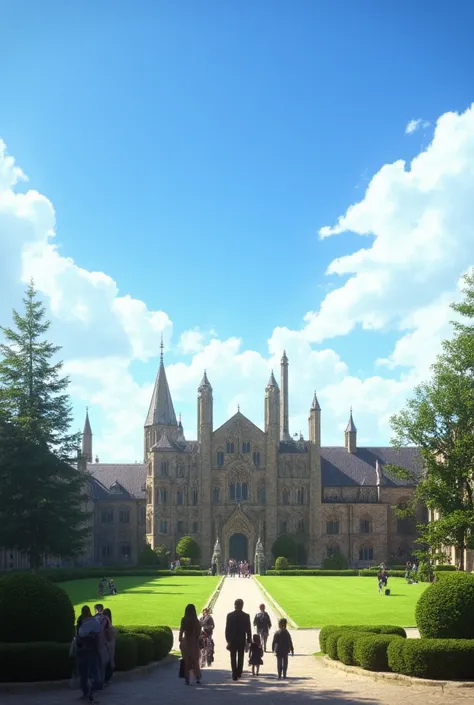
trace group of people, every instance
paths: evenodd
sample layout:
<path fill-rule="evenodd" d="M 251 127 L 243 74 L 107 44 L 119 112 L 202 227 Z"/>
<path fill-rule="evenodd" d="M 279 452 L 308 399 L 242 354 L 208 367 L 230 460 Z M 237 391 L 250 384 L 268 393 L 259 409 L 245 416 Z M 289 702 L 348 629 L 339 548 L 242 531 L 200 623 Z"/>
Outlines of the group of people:
<path fill-rule="evenodd" d="M 100 596 L 103 597 L 108 589 L 108 595 L 117 595 L 117 589 L 115 585 L 113 578 L 108 580 L 104 577 L 99 581 L 98 591 Z"/>
<path fill-rule="evenodd" d="M 248 562 L 243 560 L 239 562 L 233 559 L 229 559 L 226 568 L 227 575 L 231 577 L 239 576 L 237 577 L 251 578 L 251 568 Z"/>
<path fill-rule="evenodd" d="M 91 703 L 95 703 L 94 693 L 108 686 L 115 667 L 114 659 L 117 631 L 112 624 L 112 615 L 110 609 L 104 608 L 102 604 L 96 604 L 94 608 L 95 612 L 93 616 L 89 606 L 83 606 L 76 627 L 76 635 L 73 640 L 71 648 L 71 655 L 75 657 L 76 670 L 74 679 L 78 678 L 80 687 L 82 691 L 82 697 Z"/>
<path fill-rule="evenodd" d="M 245 653 L 249 653 L 249 663 L 253 676 L 259 675 L 260 666 L 263 665 L 263 657 L 267 649 L 267 642 L 272 626 L 271 620 L 262 603 L 260 607 L 252 622 L 256 632 L 252 634 L 250 616 L 243 611 L 244 601 L 238 598 L 234 605 L 235 609 L 227 615 L 225 637 L 230 657 L 233 681 L 239 681 L 243 675 Z M 201 681 L 201 669 L 205 664 L 210 665 L 214 659 L 214 644 L 212 637 L 215 627 L 214 621 L 209 609 L 204 609 L 202 618 L 198 619 L 195 606 L 189 603 L 182 618 L 179 634 L 179 641 L 182 657 L 180 665 L 180 676 L 184 678 L 185 684 L 190 685 L 191 671 L 198 685 Z M 293 642 L 287 627 L 287 619 L 279 619 L 279 629 L 274 633 L 271 651 L 276 655 L 278 679 L 286 679 L 287 675 L 289 654 L 294 654 Z M 209 664 L 208 657 L 210 640 L 212 659 Z"/>

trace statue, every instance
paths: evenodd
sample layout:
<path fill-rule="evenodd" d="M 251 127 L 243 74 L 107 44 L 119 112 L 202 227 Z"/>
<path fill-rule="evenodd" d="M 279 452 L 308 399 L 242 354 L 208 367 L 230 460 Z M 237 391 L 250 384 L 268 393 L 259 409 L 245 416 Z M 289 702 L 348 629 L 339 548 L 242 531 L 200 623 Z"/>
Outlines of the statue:
<path fill-rule="evenodd" d="M 255 553 L 254 570 L 255 574 L 263 575 L 265 572 L 265 558 L 263 545 L 259 536 L 256 545 Z"/>
<path fill-rule="evenodd" d="M 217 566 L 218 571 L 220 570 L 221 550 L 219 540 L 217 537 L 216 540 L 213 551 L 212 558 L 212 564 L 216 564 Z"/>

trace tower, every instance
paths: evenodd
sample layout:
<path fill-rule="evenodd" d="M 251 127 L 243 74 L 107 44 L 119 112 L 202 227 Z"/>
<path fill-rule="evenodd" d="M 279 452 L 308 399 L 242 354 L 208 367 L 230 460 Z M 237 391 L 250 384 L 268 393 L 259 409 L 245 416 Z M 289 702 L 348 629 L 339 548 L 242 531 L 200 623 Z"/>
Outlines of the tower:
<path fill-rule="evenodd" d="M 213 425 L 213 399 L 212 388 L 207 377 L 206 370 L 198 388 L 198 434 L 200 461 L 200 510 L 201 544 L 203 550 L 202 561 L 207 565 L 211 559 L 212 543 L 211 498 L 212 439 Z"/>
<path fill-rule="evenodd" d="M 163 354 L 163 339 L 161 339 L 160 363 L 145 424 L 144 453 L 144 462 L 147 461 L 148 453 L 153 445 L 159 441 L 163 433 L 167 432 L 171 438 L 175 438 L 178 434 L 179 430 L 175 412 L 168 384 L 164 365 Z"/>
<path fill-rule="evenodd" d="M 82 454 L 85 458 L 87 463 L 92 463 L 93 459 L 92 452 L 92 436 L 93 436 L 90 424 L 88 413 L 88 407 L 86 407 L 86 416 L 82 438 Z"/>
<path fill-rule="evenodd" d="M 272 370 L 269 381 L 265 389 L 265 431 L 269 432 L 270 428 L 274 429 L 274 428 L 278 429 L 280 421 L 280 391 Z"/>
<path fill-rule="evenodd" d="M 288 392 L 288 359 L 286 355 L 286 351 L 284 351 L 281 360 L 281 395 L 280 418 L 280 440 L 284 442 L 291 442 L 291 437 L 289 433 L 289 415 Z"/>
<path fill-rule="evenodd" d="M 265 409 L 266 471 L 265 537 L 264 542 L 267 560 L 270 562 L 272 558 L 271 549 L 277 537 L 278 478 L 278 457 L 280 438 L 280 391 L 272 370 L 269 381 L 265 389 Z"/>
<path fill-rule="evenodd" d="M 347 425 L 345 431 L 345 446 L 346 450 L 350 453 L 356 453 L 357 449 L 357 429 L 354 424 L 352 412 L 352 406 L 350 409 L 350 417 Z"/>
<path fill-rule="evenodd" d="M 309 426 L 309 439 L 311 443 L 314 443 L 319 446 L 321 445 L 321 410 L 317 396 L 316 392 L 315 390 L 308 420 Z"/>

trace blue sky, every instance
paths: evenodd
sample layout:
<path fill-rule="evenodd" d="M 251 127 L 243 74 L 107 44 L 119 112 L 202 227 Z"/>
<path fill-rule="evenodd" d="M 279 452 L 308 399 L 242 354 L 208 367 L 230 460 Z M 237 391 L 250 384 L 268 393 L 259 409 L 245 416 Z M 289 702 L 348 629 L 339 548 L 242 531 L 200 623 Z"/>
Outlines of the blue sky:
<path fill-rule="evenodd" d="M 446 315 L 434 314 L 444 327 L 430 326 L 422 361 L 390 359 L 426 321 L 424 309 L 456 295 L 457 279 L 469 264 L 469 234 L 456 228 L 468 216 L 467 196 L 454 210 L 448 189 L 470 188 L 468 166 L 457 181 L 445 162 L 441 182 L 446 203 L 439 248 L 456 239 L 457 260 L 415 267 L 416 258 L 424 256 L 423 244 L 396 265 L 403 243 L 432 210 L 424 201 L 421 180 L 410 193 L 409 162 L 419 154 L 430 154 L 440 128 L 439 150 L 448 136 L 463 154 L 470 154 L 474 7 L 472 3 L 414 2 L 205 2 L 26 2 L 2 3 L 2 86 L 0 137 L 29 181 L 7 185 L 17 195 L 35 190 L 55 209 L 54 240 L 34 229 L 15 239 L 9 218 L 0 219 L 0 245 L 8 255 L 10 303 L 17 301 L 22 280 L 32 273 L 44 297 L 73 379 L 74 406 L 79 424 L 86 401 L 91 405 L 94 430 L 104 458 L 139 454 L 144 407 L 157 362 L 160 324 L 150 324 L 148 313 L 162 310 L 171 386 L 194 436 L 196 375 L 201 364 L 215 364 L 217 420 L 222 423 L 240 395 L 250 417 L 260 424 L 266 369 L 278 363 L 278 345 L 290 347 L 294 364 L 294 431 L 300 431 L 314 387 L 327 390 L 326 443 L 338 443 L 349 405 L 359 408 L 365 443 L 389 442 L 388 416 L 399 408 L 414 381 L 423 376 L 446 330 Z M 128 295 L 145 306 L 144 320 L 109 331 L 104 323 L 114 295 L 98 291 L 92 272 L 103 272 L 116 283 L 119 298 Z M 110 368 L 112 356 L 131 386 L 112 404 L 103 373 L 90 378 L 91 359 Z M 366 191 L 372 179 L 398 160 L 407 161 L 403 194 L 395 175 L 368 204 Z M 71 277 L 52 272 L 51 263 L 30 254 L 35 238 L 75 265 Z M 320 228 L 333 225 L 358 201 L 371 211 L 330 237 L 319 238 Z M 330 292 L 341 292 L 333 313 L 326 306 L 328 322 L 342 320 L 336 331 L 318 318 L 316 333 L 303 318 L 309 312 L 319 313 Z M 394 246 L 395 255 L 362 262 L 344 259 L 364 249 L 370 252 L 378 240 L 381 251 Z M 202 337 L 191 351 L 180 343 L 181 334 L 198 328 Z M 370 268 L 373 284 L 359 306 L 356 289 Z M 465 121 L 442 131 L 436 120 L 452 111 Z M 68 300 L 89 310 L 74 322 Z M 384 219 L 393 207 L 393 221 L 381 223 L 373 204 L 379 204 Z M 328 267 L 339 260 L 350 263 L 328 275 Z M 230 352 L 226 340 L 238 337 L 241 347 Z M 123 425 L 131 424 L 125 441 L 116 439 Z M 147 351 L 130 351 L 143 336 Z M 137 407 L 116 409 L 133 396 Z M 405 131 L 410 120 L 421 120 L 409 135 Z M 388 399 L 385 407 L 372 401 L 379 394 Z M 412 211 L 409 223 L 394 216 Z M 8 323 L 8 309 L 0 307 L 2 322 Z M 79 290 L 71 285 L 74 275 L 81 279 Z M 392 360 L 381 368 L 377 359 Z"/>

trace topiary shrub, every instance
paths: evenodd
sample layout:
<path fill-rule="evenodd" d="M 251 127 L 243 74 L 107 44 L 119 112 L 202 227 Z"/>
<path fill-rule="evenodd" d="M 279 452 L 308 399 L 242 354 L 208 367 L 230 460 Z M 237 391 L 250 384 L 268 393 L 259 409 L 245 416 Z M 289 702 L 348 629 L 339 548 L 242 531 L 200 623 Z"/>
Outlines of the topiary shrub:
<path fill-rule="evenodd" d="M 382 672 L 390 670 L 388 660 L 387 650 L 389 645 L 395 640 L 402 641 L 404 644 L 406 640 L 397 635 L 389 635 L 380 634 L 376 635 L 366 635 L 356 640 L 354 647 L 354 659 L 363 669 L 373 671 Z"/>
<path fill-rule="evenodd" d="M 288 560 L 285 556 L 281 556 L 276 559 L 275 566 L 275 570 L 278 571 L 284 571 L 289 570 L 289 565 Z"/>
<path fill-rule="evenodd" d="M 456 573 L 445 573 L 443 580 L 433 583 L 419 598 L 415 611 L 416 623 L 422 637 L 431 638 L 474 639 L 474 575 L 458 572 Z"/>
<path fill-rule="evenodd" d="M 320 630 L 319 639 L 320 649 L 323 653 L 327 653 L 327 639 L 334 631 L 343 632 L 350 632 L 355 633 L 360 632 L 378 634 L 382 634 L 397 635 L 406 638 L 406 631 L 401 627 L 393 625 L 327 625 Z"/>
<path fill-rule="evenodd" d="M 338 639 L 347 631 L 343 629 L 339 629 L 331 632 L 328 636 L 325 643 L 326 653 L 330 658 L 334 660 L 338 660 L 337 645 Z"/>
<path fill-rule="evenodd" d="M 152 638 L 146 634 L 140 633 L 131 633 L 131 636 L 133 636 L 136 642 L 137 650 L 137 666 L 145 666 L 149 664 L 153 659 L 154 648 Z"/>
<path fill-rule="evenodd" d="M 179 559 L 186 558 L 192 559 L 194 563 L 200 558 L 201 554 L 200 546 L 194 538 L 190 536 L 183 536 L 179 541 L 176 547 L 176 554 L 181 558 Z"/>
<path fill-rule="evenodd" d="M 355 657 L 354 650 L 355 644 L 357 640 L 366 636 L 367 632 L 346 631 L 341 634 L 337 640 L 337 659 L 346 665 L 353 666 L 359 665 Z"/>
<path fill-rule="evenodd" d="M 474 640 L 452 639 L 425 639 L 393 640 L 387 650 L 389 667 L 394 672 L 409 676 L 437 680 L 469 680 L 473 678 L 474 647 Z"/>
<path fill-rule="evenodd" d="M 119 632 L 117 636 L 115 650 L 115 666 L 117 671 L 126 671 L 134 669 L 138 663 L 138 648 L 137 641 L 132 633 L 121 633 Z"/>
<path fill-rule="evenodd" d="M 74 610 L 68 595 L 64 590 L 43 577 L 33 573 L 11 573 L 0 578 L 0 642 L 20 642 L 24 643 L 41 641 L 70 643 L 74 633 Z"/>
<path fill-rule="evenodd" d="M 120 633 L 127 633 L 144 634 L 150 637 L 153 643 L 153 655 L 152 660 L 157 661 L 161 660 L 167 656 L 173 647 L 173 633 L 170 627 L 166 626 L 133 625 L 129 627 L 122 626 L 118 626 L 117 629 Z"/>
<path fill-rule="evenodd" d="M 74 664 L 69 655 L 70 649 L 70 643 L 43 642 L 22 644 L 16 643 L 0 643 L 0 682 L 22 682 L 53 681 L 69 679 L 73 670 Z"/>

